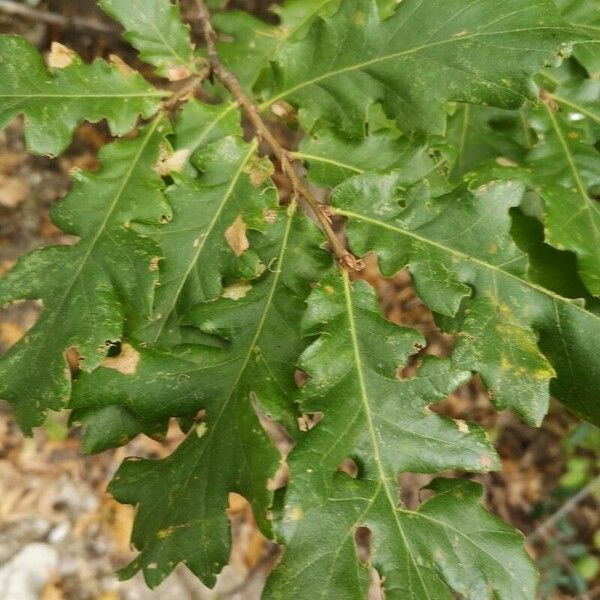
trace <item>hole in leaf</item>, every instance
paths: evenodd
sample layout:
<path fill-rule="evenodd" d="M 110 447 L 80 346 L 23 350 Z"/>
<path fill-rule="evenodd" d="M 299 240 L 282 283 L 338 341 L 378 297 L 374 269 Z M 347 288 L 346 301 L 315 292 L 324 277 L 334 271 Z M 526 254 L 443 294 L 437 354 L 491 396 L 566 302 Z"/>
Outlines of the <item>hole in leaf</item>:
<path fill-rule="evenodd" d="M 36 323 L 42 308 L 42 302 L 35 300 L 16 301 L 0 311 L 0 355 L 6 352 L 28 333 L 29 331 Z"/>
<path fill-rule="evenodd" d="M 593 200 L 600 201 L 600 184 L 596 184 L 588 188 L 588 194 Z"/>
<path fill-rule="evenodd" d="M 267 539 L 258 528 L 250 503 L 242 495 L 235 493 L 229 493 L 229 506 L 227 514 L 230 521 L 232 542 L 229 565 L 243 577 L 243 583 L 231 590 L 231 582 L 218 591 L 222 597 L 235 597 L 239 591 L 243 590 L 254 577 L 262 579 L 273 569 L 281 553 L 282 549 L 279 545 Z"/>
<path fill-rule="evenodd" d="M 107 358 L 113 358 L 118 356 L 121 352 L 122 346 L 121 341 L 117 341 L 113 342 L 109 342 L 108 350 L 106 354 Z"/>
<path fill-rule="evenodd" d="M 294 445 L 294 440 L 282 425 L 273 420 L 272 415 L 266 413 L 261 407 L 255 394 L 251 394 L 251 399 L 252 405 L 262 427 L 275 447 L 280 452 L 280 464 L 277 470 L 267 482 L 267 488 L 271 491 L 275 491 L 287 485 L 289 478 L 289 468 L 287 462 L 287 458 Z"/>
<path fill-rule="evenodd" d="M 400 490 L 400 499 L 403 506 L 410 510 L 416 510 L 426 498 L 433 494 L 425 488 L 432 480 L 432 475 L 405 472 L 398 475 L 398 482 Z"/>
<path fill-rule="evenodd" d="M 324 418 L 324 414 L 321 412 L 316 412 L 314 413 L 303 413 L 298 419 L 298 426 L 301 431 L 305 432 L 309 431 L 314 427 Z"/>
<path fill-rule="evenodd" d="M 371 558 L 371 546 L 372 532 L 367 526 L 359 526 L 355 531 L 355 544 L 358 558 L 362 563 L 367 564 Z"/>

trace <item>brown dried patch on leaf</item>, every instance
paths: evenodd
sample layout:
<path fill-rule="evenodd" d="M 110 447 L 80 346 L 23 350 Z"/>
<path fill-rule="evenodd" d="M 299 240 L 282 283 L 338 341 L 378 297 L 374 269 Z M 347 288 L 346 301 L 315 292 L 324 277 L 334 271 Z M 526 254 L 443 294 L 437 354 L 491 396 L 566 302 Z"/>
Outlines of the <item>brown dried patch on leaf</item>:
<path fill-rule="evenodd" d="M 280 465 L 273 478 L 270 478 L 267 483 L 267 489 L 270 491 L 275 491 L 286 487 L 289 481 L 290 471 L 288 463 L 283 460 Z"/>
<path fill-rule="evenodd" d="M 58 42 L 52 42 L 51 49 L 47 57 L 47 63 L 49 67 L 62 69 L 66 68 L 72 64 L 77 55 L 74 51 Z"/>
<path fill-rule="evenodd" d="M 293 106 L 283 100 L 279 100 L 272 105 L 271 110 L 276 116 L 291 122 L 297 122 L 297 114 Z"/>
<path fill-rule="evenodd" d="M 250 181 L 253 186 L 258 187 L 264 183 L 267 179 L 273 175 L 274 171 L 274 167 L 271 161 L 265 158 L 260 158 L 254 155 L 250 160 L 244 169 L 244 171 L 249 177 Z"/>
<path fill-rule="evenodd" d="M 149 267 L 150 271 L 157 271 L 159 268 L 159 263 L 161 259 L 160 257 L 153 257 L 150 262 L 150 263 Z"/>
<path fill-rule="evenodd" d="M 491 458 L 488 455 L 482 454 L 480 458 L 483 470 L 488 471 L 492 469 L 493 465 Z"/>
<path fill-rule="evenodd" d="M 182 170 L 189 156 L 189 151 L 185 150 L 183 151 L 173 152 L 168 146 L 164 144 L 160 146 L 159 155 L 153 169 L 156 172 L 162 177 L 166 176 L 173 172 L 178 172 Z"/>
<path fill-rule="evenodd" d="M 324 416 L 320 411 L 316 413 L 303 413 L 298 419 L 298 426 L 301 432 L 305 432 L 309 431 L 313 428 L 322 420 Z"/>
<path fill-rule="evenodd" d="M 339 471 L 346 474 L 355 480 L 357 478 L 359 471 L 357 463 L 351 458 L 345 458 L 342 462 L 339 468 Z"/>
<path fill-rule="evenodd" d="M 241 215 L 238 215 L 233 223 L 225 232 L 225 239 L 233 251 L 236 257 L 240 257 L 249 247 L 249 242 L 246 235 L 247 227 Z"/>
<path fill-rule="evenodd" d="M 252 289 L 252 285 L 248 282 L 244 281 L 239 281 L 241 282 L 236 282 L 224 288 L 222 292 L 222 297 L 236 301 L 245 297 L 248 292 Z"/>
<path fill-rule="evenodd" d="M 126 76 L 136 72 L 133 68 L 131 68 L 120 56 L 113 54 L 109 54 L 109 61 L 122 75 Z"/>
<path fill-rule="evenodd" d="M 108 357 L 103 360 L 102 365 L 103 367 L 116 370 L 126 375 L 131 375 L 135 373 L 140 360 L 140 355 L 138 351 L 129 344 L 125 343 L 121 346 L 121 351 L 119 355 L 115 357 Z"/>
<path fill-rule="evenodd" d="M 173 82 L 180 81 L 186 79 L 191 76 L 191 71 L 187 67 L 181 66 L 171 66 L 168 71 L 168 80 Z"/>
<path fill-rule="evenodd" d="M 167 151 L 165 155 L 161 154 L 154 169 L 162 176 L 166 176 L 172 173 L 178 173 L 183 170 L 189 159 L 191 153 L 189 149 L 181 149 L 171 153 Z"/>
<path fill-rule="evenodd" d="M 277 212 L 271 209 L 266 209 L 263 214 L 264 214 L 264 218 L 266 223 L 270 224 L 274 223 L 277 219 Z"/>
<path fill-rule="evenodd" d="M 67 350 L 65 355 L 69 368 L 70 375 L 74 375 L 79 369 L 79 365 L 81 357 L 76 347 L 72 347 Z"/>

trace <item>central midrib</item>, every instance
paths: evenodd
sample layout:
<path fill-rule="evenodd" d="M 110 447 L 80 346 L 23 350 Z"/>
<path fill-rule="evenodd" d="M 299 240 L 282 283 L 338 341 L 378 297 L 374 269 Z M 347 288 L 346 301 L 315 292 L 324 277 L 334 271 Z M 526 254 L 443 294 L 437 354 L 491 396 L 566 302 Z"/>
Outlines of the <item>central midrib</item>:
<path fill-rule="evenodd" d="M 163 331 L 168 319 L 175 309 L 177 302 L 193 268 L 194 268 L 202 251 L 214 228 L 224 208 L 234 191 L 238 183 L 240 177 L 245 167 L 257 148 L 257 141 L 253 140 L 246 155 L 245 155 L 229 185 L 215 213 L 203 235 L 202 241 L 198 245 L 197 249 L 183 275 L 180 282 L 171 299 L 168 310 L 163 316 L 161 323 L 154 337 L 154 343 L 156 343 Z"/>
<path fill-rule="evenodd" d="M 162 114 L 156 117 L 147 130 L 145 139 L 144 139 L 124 177 L 121 184 L 109 206 L 107 211 L 104 217 L 81 260 L 78 268 L 62 296 L 60 301 L 53 312 L 56 319 L 60 314 L 61 309 L 82 272 L 98 241 L 104 233 L 109 221 L 127 186 L 147 146 L 163 118 Z"/>
<path fill-rule="evenodd" d="M 290 206 L 287 219 L 286 228 L 281 243 L 281 248 L 277 258 L 277 269 L 274 275 L 272 284 L 256 330 L 252 340 L 249 345 L 242 364 L 235 379 L 232 384 L 228 394 L 222 403 L 221 407 L 212 424 L 203 438 L 204 444 L 192 468 L 190 468 L 188 478 L 183 487 L 187 487 L 189 481 L 195 473 L 198 466 L 203 457 L 206 450 L 209 446 L 209 441 L 217 428 L 216 426 L 225 413 L 234 395 L 235 390 L 246 368 L 251 357 L 254 353 L 254 349 L 262 332 L 268 313 L 272 305 L 273 298 L 282 272 L 285 252 L 287 248 L 293 219 L 295 212 L 295 204 Z"/>
<path fill-rule="evenodd" d="M 427 594 L 428 599 L 430 597 L 417 564 L 411 552 L 408 540 L 398 517 L 397 504 L 388 485 L 389 479 L 384 468 L 370 405 L 369 397 L 362 367 L 362 359 L 360 351 L 354 314 L 349 276 L 348 272 L 343 269 L 343 280 L 347 311 L 353 351 L 356 367 L 356 371 L 360 389 L 363 408 L 367 423 L 373 454 L 373 458 L 376 464 L 381 484 L 384 490 L 399 533 L 405 546 L 407 554 L 413 564 L 414 570 L 418 576 L 422 588 Z"/>

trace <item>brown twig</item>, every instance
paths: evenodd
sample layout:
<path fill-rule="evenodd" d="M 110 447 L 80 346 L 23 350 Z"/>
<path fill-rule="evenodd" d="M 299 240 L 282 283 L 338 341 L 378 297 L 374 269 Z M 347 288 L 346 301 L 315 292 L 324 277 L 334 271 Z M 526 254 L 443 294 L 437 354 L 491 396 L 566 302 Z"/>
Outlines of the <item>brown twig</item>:
<path fill-rule="evenodd" d="M 0 11 L 8 15 L 15 16 L 19 16 L 34 21 L 41 21 L 41 22 L 62 27 L 73 27 L 77 29 L 83 29 L 99 33 L 115 35 L 119 35 L 119 29 L 108 24 L 95 19 L 74 16 L 70 17 L 51 12 L 41 9 L 34 8 L 21 3 L 10 0 L 0 0 Z"/>
<path fill-rule="evenodd" d="M 338 238 L 332 227 L 331 222 L 323 207 L 311 190 L 302 182 L 293 165 L 294 159 L 288 151 L 280 145 L 263 120 L 257 107 L 246 94 L 236 76 L 225 68 L 221 63 L 216 46 L 216 34 L 210 19 L 210 14 L 204 0 L 196 0 L 207 49 L 207 59 L 210 72 L 209 77 L 215 77 L 228 89 L 245 112 L 256 131 L 258 136 L 266 142 L 279 162 L 284 173 L 289 179 L 296 194 L 304 198 L 317 218 L 340 265 L 350 271 L 359 271 L 363 269 L 362 261 L 353 256 L 344 246 Z"/>

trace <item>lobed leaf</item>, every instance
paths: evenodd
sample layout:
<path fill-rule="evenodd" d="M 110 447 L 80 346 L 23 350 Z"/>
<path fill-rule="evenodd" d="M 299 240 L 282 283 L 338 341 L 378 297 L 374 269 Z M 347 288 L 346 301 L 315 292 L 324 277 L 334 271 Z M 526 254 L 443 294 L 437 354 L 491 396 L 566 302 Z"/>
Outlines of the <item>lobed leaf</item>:
<path fill-rule="evenodd" d="M 156 112 L 165 93 L 152 87 L 138 74 L 133 71 L 124 72 L 118 65 L 110 65 L 100 58 L 86 66 L 77 55 L 67 50 L 64 58 L 64 67 L 47 68 L 37 50 L 23 38 L 4 34 L 0 38 L 0 98 L 2 105 L 0 112 L 0 127 L 4 127 L 10 120 L 23 113 L 26 118 L 25 136 L 28 148 L 33 152 L 55 156 L 63 152 L 70 142 L 73 131 L 84 120 L 95 122 L 106 118 L 113 135 L 123 135 L 133 129 L 139 115 L 148 118 Z"/>
<path fill-rule="evenodd" d="M 277 57 L 275 74 L 276 81 L 269 100 L 262 105 L 264 109 L 282 98 L 300 107 L 300 122 L 309 132 L 320 121 L 331 123 L 347 136 L 358 137 L 363 136 L 367 110 L 371 104 L 381 100 L 387 113 L 398 121 L 404 131 L 444 132 L 446 100 L 493 104 L 505 108 L 515 108 L 535 94 L 531 76 L 553 58 L 560 45 L 572 40 L 575 34 L 568 31 L 551 0 L 525 5 L 518 0 L 502 2 L 487 0 L 466 3 L 462 0 L 404 0 L 390 18 L 381 21 L 375 0 L 347 0 L 332 17 L 318 19 L 304 40 L 283 45 Z"/>
<path fill-rule="evenodd" d="M 157 74 L 172 80 L 182 79 L 197 71 L 194 59 L 194 47 L 190 38 L 190 26 L 181 22 L 179 4 L 166 0 L 100 0 L 99 5 L 109 15 L 122 24 L 125 29 L 124 37 L 139 51 L 141 59 L 157 68 Z"/>
<path fill-rule="evenodd" d="M 592 295 L 600 296 L 600 205 L 592 196 L 594 187 L 600 184 L 600 155 L 594 146 L 596 135 L 590 136 L 585 130 L 586 121 L 572 121 L 568 105 L 564 111 L 556 112 L 549 102 L 543 103 L 539 110 L 531 116 L 540 141 L 529 153 L 527 161 L 532 168 L 532 179 L 544 201 L 545 209 L 546 241 L 557 249 L 574 251 L 578 258 L 579 275 Z M 597 113 L 600 123 L 600 102 L 596 101 L 590 109 Z"/>
<path fill-rule="evenodd" d="M 314 184 L 323 187 L 334 187 L 350 177 L 366 171 L 385 173 L 402 166 L 406 172 L 411 173 L 411 177 L 424 178 L 429 175 L 442 172 L 447 158 L 440 155 L 422 138 L 413 139 L 403 136 L 395 137 L 387 130 L 372 131 L 361 140 L 352 140 L 338 136 L 332 130 L 324 129 L 316 134 L 303 140 L 294 156 L 306 163 L 309 177 Z"/>
<path fill-rule="evenodd" d="M 174 219 L 158 231 L 147 232 L 162 250 L 164 258 L 160 266 L 160 285 L 156 292 L 153 318 L 131 329 L 131 335 L 140 342 L 152 346 L 171 346 L 182 343 L 183 332 L 178 320 L 195 304 L 217 298 L 221 293 L 225 277 L 228 273 L 239 279 L 254 279 L 266 268 L 252 248 L 236 248 L 229 235 L 237 226 L 242 239 L 247 230 L 264 231 L 278 204 L 277 192 L 270 180 L 272 165 L 267 159 L 259 159 L 256 154 L 257 142 L 247 143 L 242 140 L 237 109 L 226 117 L 228 108 L 210 108 L 195 103 L 195 108 L 188 109 L 175 140 L 187 152 L 198 149 L 192 160 L 201 175 L 195 179 L 192 175 L 172 173 L 174 183 L 165 192 L 174 212 Z M 195 118 L 195 134 L 182 133 L 192 112 Z M 218 140 L 207 143 L 218 136 Z"/>
<path fill-rule="evenodd" d="M 110 343 L 121 339 L 125 317 L 136 315 L 150 316 L 157 275 L 156 264 L 160 250 L 151 240 L 135 232 L 131 224 L 137 222 L 156 226 L 171 213 L 163 198 L 161 178 L 153 169 L 170 128 L 161 115 L 141 130 L 136 139 L 122 141 L 105 147 L 100 154 L 102 169 L 96 173 L 76 173 L 74 186 L 69 195 L 55 206 L 52 215 L 54 223 L 65 232 L 81 238 L 75 245 L 49 247 L 27 254 L 0 281 L 0 306 L 22 299 L 42 299 L 45 308 L 32 330 L 0 359 L 0 396 L 12 403 L 16 419 L 26 433 L 43 422 L 45 410 L 61 408 L 69 400 L 71 384 L 66 352 L 74 348 L 79 356 L 79 366 L 85 371 L 92 371 L 102 362 Z"/>
<path fill-rule="evenodd" d="M 202 408 L 206 414 L 174 454 L 163 461 L 129 460 L 123 464 L 109 490 L 119 501 L 139 505 L 132 539 L 142 554 L 123 572 L 127 577 L 142 568 L 149 585 L 155 586 L 170 573 L 178 562 L 183 561 L 209 585 L 228 559 L 226 506 L 228 493 L 237 492 L 250 500 L 261 528 L 268 533 L 270 526 L 265 516 L 272 500 L 272 490 L 267 490 L 267 479 L 274 477 L 280 461 L 279 455 L 260 426 L 253 403 L 276 420 L 291 425 L 293 418 L 289 398 L 294 389 L 294 370 L 297 359 L 308 343 L 300 335 L 299 324 L 310 287 L 322 270 L 326 255 L 318 247 L 319 231 L 292 207 L 287 211 L 279 211 L 275 222 L 263 234 L 252 234 L 253 246 L 268 269 L 238 299 L 226 298 L 201 304 L 188 313 L 185 321 L 225 340 L 225 345 L 183 347 L 169 352 L 139 348 L 140 358 L 136 372 L 128 375 L 103 367 L 90 375 L 83 373 L 74 386 L 73 407 L 81 410 L 112 405 L 125 407 L 130 411 L 147 419 L 194 414 Z"/>
<path fill-rule="evenodd" d="M 600 72 L 600 47 L 598 41 L 600 34 L 600 7 L 597 3 L 586 0 L 556 0 L 559 7 L 566 20 L 579 28 L 593 39 L 591 40 L 577 44 L 574 49 L 574 54 L 577 59 L 588 71 L 591 77 L 596 77 Z"/>
<path fill-rule="evenodd" d="M 596 391 L 600 374 L 594 362 L 596 336 L 589 334 L 600 329 L 600 319 L 580 302 L 564 298 L 531 281 L 527 276 L 527 258 L 511 240 L 509 208 L 520 206 L 525 186 L 517 181 L 497 181 L 484 177 L 472 182 L 473 191 L 464 187 L 444 197 L 431 198 L 426 185 L 417 184 L 406 191 L 397 188 L 403 176 L 395 172 L 388 176 L 368 174 L 351 179 L 334 190 L 331 200 L 336 212 L 348 218 L 348 235 L 355 252 L 375 251 L 379 256 L 383 272 L 390 275 L 409 265 L 418 294 L 435 313 L 457 318 L 454 324 L 460 334 L 453 355 L 455 364 L 480 374 L 498 408 L 511 408 L 530 423 L 539 423 L 547 410 L 549 394 L 548 385 L 552 378 L 552 393 L 591 422 L 600 422 Z"/>
<path fill-rule="evenodd" d="M 371 560 L 383 578 L 386 598 L 453 598 L 452 590 L 469 599 L 530 598 L 537 582 L 534 570 L 522 546 L 522 537 L 480 508 L 481 486 L 465 481 L 436 480 L 430 485 L 437 494 L 414 512 L 402 507 L 396 479 L 400 471 L 433 472 L 451 467 L 484 471 L 497 464 L 497 456 L 480 428 L 440 417 L 428 409 L 428 405 L 444 399 L 454 388 L 469 379 L 469 373 L 456 369 L 447 361 L 428 357 L 412 379 L 398 380 L 397 370 L 423 341 L 418 333 L 391 324 L 381 316 L 373 290 L 364 282 L 350 283 L 348 274 L 333 273 L 313 291 L 304 323 L 306 333 L 321 331 L 322 335 L 302 356 L 301 367 L 311 376 L 302 390 L 302 409 L 308 413 L 321 412 L 324 418 L 308 433 L 300 434 L 289 459 L 291 477 L 285 497 L 285 510 L 278 525 L 289 547 L 280 566 L 271 577 L 265 598 L 330 598 L 365 599 L 368 585 L 366 565 L 360 566 L 355 546 L 356 528 L 367 527 L 371 530 Z M 338 470 L 343 460 L 352 457 L 359 470 L 355 479 Z"/>

